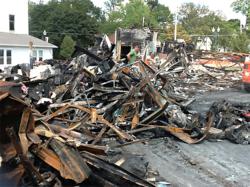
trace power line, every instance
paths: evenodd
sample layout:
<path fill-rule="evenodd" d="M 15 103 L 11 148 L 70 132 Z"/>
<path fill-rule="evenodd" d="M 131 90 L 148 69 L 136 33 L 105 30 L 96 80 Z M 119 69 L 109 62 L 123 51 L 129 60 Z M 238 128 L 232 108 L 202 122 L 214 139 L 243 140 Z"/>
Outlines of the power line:
<path fill-rule="evenodd" d="M 196 35 L 182 34 L 184 35 L 192 37 L 214 37 L 214 35 Z M 220 36 L 225 37 L 231 36 L 232 37 L 240 35 L 239 34 L 225 35 L 221 34 L 223 35 L 218 35 L 220 38 Z M 166 34 L 164 35 L 170 36 L 174 35 L 172 34 Z M 176 34 L 179 35 L 183 35 L 181 34 Z"/>
<path fill-rule="evenodd" d="M 49 33 L 54 34 L 67 35 L 71 35 L 86 36 L 93 36 L 90 34 L 86 34 L 71 32 L 47 32 L 49 35 Z M 214 35 L 200 35 L 190 34 L 192 35 L 184 34 L 189 36 L 192 37 L 214 37 Z M 217 36 L 220 37 L 234 37 L 240 35 L 238 34 L 233 34 L 229 35 L 221 34 Z M 43 31 L 30 31 L 30 33 L 41 33 L 42 35 Z M 171 34 L 164 34 L 168 36 L 173 35 Z"/>
<path fill-rule="evenodd" d="M 64 32 L 46 32 L 49 34 L 50 33 L 54 34 L 69 35 L 76 35 L 87 36 L 91 36 L 91 34 L 86 34 L 78 33 Z M 43 33 L 43 31 L 30 31 L 30 33 Z"/>
<path fill-rule="evenodd" d="M 216 35 L 190 35 L 188 36 L 195 37 L 213 37 Z M 229 37 L 227 36 L 235 37 L 233 36 L 238 36 L 238 34 L 233 34 L 229 35 L 219 34 L 218 36 L 220 37 L 221 36 L 225 37 L 225 36 Z"/>

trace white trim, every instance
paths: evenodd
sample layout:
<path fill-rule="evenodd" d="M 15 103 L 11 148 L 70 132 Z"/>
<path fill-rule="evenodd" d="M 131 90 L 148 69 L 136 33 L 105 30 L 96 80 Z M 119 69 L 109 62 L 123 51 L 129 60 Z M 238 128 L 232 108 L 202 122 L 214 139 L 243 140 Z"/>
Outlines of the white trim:
<path fill-rule="evenodd" d="M 0 64 L 0 66 L 3 65 L 5 65 L 5 49 L 0 48 L 1 51 L 2 49 L 3 53 L 3 64 Z"/>
<path fill-rule="evenodd" d="M 12 66 L 11 65 L 13 64 L 13 50 L 11 49 L 6 49 L 6 65 Z M 11 63 L 9 65 L 7 62 L 8 60 L 7 51 L 10 51 L 11 53 L 11 57 L 10 55 L 11 59 Z"/>
<path fill-rule="evenodd" d="M 1 46 L 6 47 L 30 47 L 27 45 L 13 44 L 0 44 L 0 48 Z M 49 46 L 35 45 L 33 45 L 33 47 L 42 48 L 58 48 L 58 47 L 53 45 Z"/>
<path fill-rule="evenodd" d="M 4 57 L 3 55 L 4 64 L 0 64 L 1 65 L 6 65 L 11 66 L 13 62 L 13 49 L 11 48 L 1 48 L 0 46 L 0 49 L 4 51 Z M 7 64 L 7 52 L 8 50 L 11 51 L 11 64 Z"/>

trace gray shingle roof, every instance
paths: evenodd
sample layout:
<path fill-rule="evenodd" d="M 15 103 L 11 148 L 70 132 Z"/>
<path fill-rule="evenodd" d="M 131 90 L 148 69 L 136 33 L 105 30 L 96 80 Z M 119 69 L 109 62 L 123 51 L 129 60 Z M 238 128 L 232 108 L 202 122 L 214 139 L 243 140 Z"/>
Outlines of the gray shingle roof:
<path fill-rule="evenodd" d="M 0 32 L 0 46 L 6 46 L 23 47 L 29 47 L 29 43 L 32 42 L 34 47 L 51 48 L 56 48 L 58 47 L 54 45 L 37 38 L 29 35 L 23 34 L 16 34 L 12 33 Z"/>

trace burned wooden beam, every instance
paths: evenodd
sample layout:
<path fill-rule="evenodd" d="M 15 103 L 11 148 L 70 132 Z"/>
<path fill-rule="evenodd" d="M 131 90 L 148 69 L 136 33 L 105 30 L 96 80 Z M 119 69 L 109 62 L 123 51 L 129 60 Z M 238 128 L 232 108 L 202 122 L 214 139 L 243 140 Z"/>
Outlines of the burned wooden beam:
<path fill-rule="evenodd" d="M 126 187 L 126 186 L 137 187 L 143 186 L 148 187 L 153 187 L 154 185 L 144 180 L 143 180 L 131 173 L 114 164 L 108 162 L 92 154 L 86 152 L 82 152 L 81 154 L 83 158 L 95 174 L 104 179 L 114 184 L 114 185 Z"/>

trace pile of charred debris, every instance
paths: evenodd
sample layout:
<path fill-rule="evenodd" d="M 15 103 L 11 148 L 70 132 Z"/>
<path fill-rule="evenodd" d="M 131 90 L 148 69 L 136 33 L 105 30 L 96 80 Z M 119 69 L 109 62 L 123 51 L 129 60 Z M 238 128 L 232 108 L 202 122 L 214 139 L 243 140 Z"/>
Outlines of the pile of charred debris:
<path fill-rule="evenodd" d="M 217 69 L 208 69 L 198 64 L 191 64 L 182 48 L 174 49 L 166 60 L 159 64 L 147 65 L 141 59 L 132 64 L 112 61 L 111 56 L 101 58 L 85 49 L 77 48 L 75 53 L 77 57 L 69 62 L 46 62 L 52 66 L 53 72 L 45 71 L 40 78 L 35 77 L 29 78 L 24 70 L 22 76 L 13 72 L 0 74 L 1 79 L 0 86 L 0 119 L 1 169 L 0 178 L 1 184 L 10 186 L 70 186 L 74 185 L 101 186 L 153 186 L 156 185 L 122 168 L 122 164 L 112 163 L 106 158 L 115 153 L 117 147 L 123 146 L 144 141 L 148 141 L 152 138 L 164 137 L 169 136 L 190 144 L 198 143 L 206 139 L 227 139 L 235 143 L 244 144 L 250 144 L 249 106 L 235 106 L 225 101 L 214 103 L 206 115 L 202 115 L 197 111 L 189 111 L 188 107 L 194 100 L 193 94 L 200 90 L 206 91 L 230 85 L 239 81 L 239 79 L 233 79 L 235 73 Z M 145 138 L 139 134 L 146 132 L 152 132 L 153 136 Z M 111 140 L 116 145 L 110 145 Z"/>

